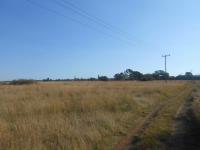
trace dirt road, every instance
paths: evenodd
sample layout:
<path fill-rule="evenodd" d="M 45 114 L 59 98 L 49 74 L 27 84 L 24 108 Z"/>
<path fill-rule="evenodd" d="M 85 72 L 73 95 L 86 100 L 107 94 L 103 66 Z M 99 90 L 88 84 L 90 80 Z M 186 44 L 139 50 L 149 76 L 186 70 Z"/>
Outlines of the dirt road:
<path fill-rule="evenodd" d="M 172 126 L 173 128 L 171 133 L 169 137 L 167 137 L 167 140 L 163 142 L 165 146 L 159 149 L 174 150 L 200 150 L 200 140 L 199 142 L 200 136 L 200 123 L 196 117 L 194 112 L 193 109 L 193 104 L 194 100 L 193 96 L 186 98 L 186 100 L 182 104 L 177 111 L 177 112 L 174 117 L 173 125 Z M 167 105 L 170 101 L 170 100 L 164 102 L 160 104 L 144 119 L 133 129 L 131 129 L 126 137 L 125 137 L 116 144 L 114 148 L 116 150 L 131 150 L 136 149 L 135 145 L 142 141 L 138 141 L 139 138 L 156 118 L 164 107 L 167 107 Z M 150 149 L 152 148 L 147 148 Z"/>
<path fill-rule="evenodd" d="M 176 116 L 174 124 L 174 131 L 172 134 L 172 136 L 168 144 L 167 145 L 166 149 L 175 150 L 199 150 L 200 148 L 200 140 L 199 142 L 200 136 L 200 123 L 196 117 L 192 106 L 194 99 L 192 96 L 191 98 L 186 101 L 179 109 Z"/>
<path fill-rule="evenodd" d="M 117 150 L 127 150 L 132 149 L 133 146 L 134 148 L 134 143 L 138 142 L 137 141 L 137 137 L 141 135 L 143 132 L 156 117 L 159 113 L 162 108 L 166 105 L 168 101 L 167 101 L 165 102 L 164 102 L 158 105 L 154 110 L 155 111 L 153 111 L 142 120 L 141 121 L 136 127 L 136 128 L 130 130 L 128 135 L 126 137 L 119 141 L 119 142 L 115 147 L 114 149 Z"/>

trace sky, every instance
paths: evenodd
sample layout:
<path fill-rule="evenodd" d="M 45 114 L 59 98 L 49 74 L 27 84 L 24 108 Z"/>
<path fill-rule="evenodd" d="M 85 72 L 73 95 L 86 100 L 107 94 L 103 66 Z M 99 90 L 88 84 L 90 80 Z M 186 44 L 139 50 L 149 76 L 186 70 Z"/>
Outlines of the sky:
<path fill-rule="evenodd" d="M 25 78 L 32 79 L 43 79 L 49 77 L 55 79 L 59 78 L 90 77 L 96 77 L 99 75 L 106 75 L 111 77 L 116 73 L 121 72 L 128 68 L 139 71 L 143 73 L 151 73 L 156 70 L 164 70 L 164 58 L 160 57 L 164 54 L 172 54 L 168 59 L 168 72 L 172 75 L 183 74 L 188 71 L 192 71 L 195 74 L 200 74 L 199 62 L 200 54 L 200 1 L 198 0 L 94 0 L 0 0 L 0 80 L 9 80 Z"/>

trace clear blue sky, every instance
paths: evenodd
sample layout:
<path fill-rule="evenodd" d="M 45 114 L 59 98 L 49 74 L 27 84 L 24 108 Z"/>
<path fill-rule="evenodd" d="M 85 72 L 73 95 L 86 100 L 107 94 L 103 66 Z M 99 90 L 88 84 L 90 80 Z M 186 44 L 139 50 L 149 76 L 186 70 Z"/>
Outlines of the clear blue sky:
<path fill-rule="evenodd" d="M 53 2 L 58 1 L 62 2 L 62 0 L 31 0 L 50 9 L 56 10 L 57 14 L 27 2 L 26 0 L 0 0 L 0 80 L 8 80 L 22 78 L 27 78 L 42 79 L 47 77 L 56 78 L 90 77 L 92 76 L 96 77 L 98 74 L 111 76 L 115 73 L 120 72 L 128 68 L 146 73 L 151 73 L 156 70 L 164 68 L 162 54 L 169 53 L 172 55 L 168 60 L 168 71 L 173 75 L 180 74 L 191 70 L 196 74 L 200 73 L 199 63 L 200 53 L 200 1 L 198 0 L 68 0 L 81 9 L 96 17 L 100 18 L 108 24 L 114 26 L 112 31 L 86 18 L 75 13 L 71 9 L 64 8 Z M 77 22 L 67 18 L 67 16 L 78 21 Z M 131 39 L 131 44 L 127 39 Z M 123 35 L 120 31 L 123 30 Z"/>

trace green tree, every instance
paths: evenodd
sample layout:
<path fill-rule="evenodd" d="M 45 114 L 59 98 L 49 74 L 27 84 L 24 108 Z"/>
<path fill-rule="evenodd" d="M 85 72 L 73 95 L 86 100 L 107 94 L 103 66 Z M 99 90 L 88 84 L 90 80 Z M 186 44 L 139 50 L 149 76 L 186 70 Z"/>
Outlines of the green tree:
<path fill-rule="evenodd" d="M 98 76 L 98 80 L 103 81 L 108 81 L 109 80 L 107 76 Z"/>
<path fill-rule="evenodd" d="M 117 80 L 125 80 L 125 76 L 124 73 L 118 73 L 114 75 L 114 79 Z"/>
<path fill-rule="evenodd" d="M 138 71 L 134 71 L 130 69 L 128 69 L 124 72 L 125 76 L 125 79 L 132 80 L 141 80 L 143 76 L 143 74 Z"/>
<path fill-rule="evenodd" d="M 154 79 L 158 80 L 162 80 L 169 79 L 169 74 L 162 70 L 157 70 L 159 71 L 155 71 L 153 74 Z"/>
<path fill-rule="evenodd" d="M 193 78 L 193 74 L 190 72 L 186 72 L 185 75 L 185 79 L 188 80 L 192 80 Z"/>

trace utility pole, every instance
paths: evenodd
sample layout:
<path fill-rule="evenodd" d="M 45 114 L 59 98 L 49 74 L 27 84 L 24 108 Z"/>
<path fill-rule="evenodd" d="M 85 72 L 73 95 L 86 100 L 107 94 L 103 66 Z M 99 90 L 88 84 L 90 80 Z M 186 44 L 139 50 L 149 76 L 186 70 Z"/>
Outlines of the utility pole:
<path fill-rule="evenodd" d="M 172 56 L 169 54 L 167 55 L 163 55 L 161 56 L 165 58 L 165 73 L 167 73 L 167 57 Z"/>
<path fill-rule="evenodd" d="M 165 58 L 165 72 L 166 74 L 165 81 L 167 84 L 167 57 L 171 56 L 169 55 L 171 54 L 166 54 L 168 55 L 163 55 L 161 56 Z"/>

